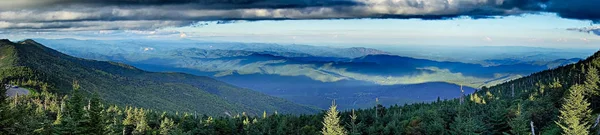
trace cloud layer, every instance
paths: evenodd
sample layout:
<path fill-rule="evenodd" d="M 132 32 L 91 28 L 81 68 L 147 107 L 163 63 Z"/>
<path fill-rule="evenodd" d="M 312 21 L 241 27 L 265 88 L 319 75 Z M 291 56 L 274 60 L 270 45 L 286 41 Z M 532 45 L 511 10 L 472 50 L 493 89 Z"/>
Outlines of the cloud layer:
<path fill-rule="evenodd" d="M 501 16 L 518 15 L 526 13 L 551 12 L 556 13 L 560 16 L 565 18 L 600 21 L 600 10 L 595 9 L 600 6 L 600 1 L 594 0 L 106 0 L 102 1 L 96 0 L 2 0 L 0 4 L 0 29 L 23 30 L 73 31 L 80 30 L 153 30 L 158 28 L 187 26 L 199 21 L 262 20 L 330 19 L 356 19 L 365 18 L 388 19 L 405 19 L 409 18 L 428 19 L 445 19 L 463 16 L 474 18 L 483 18 Z"/>

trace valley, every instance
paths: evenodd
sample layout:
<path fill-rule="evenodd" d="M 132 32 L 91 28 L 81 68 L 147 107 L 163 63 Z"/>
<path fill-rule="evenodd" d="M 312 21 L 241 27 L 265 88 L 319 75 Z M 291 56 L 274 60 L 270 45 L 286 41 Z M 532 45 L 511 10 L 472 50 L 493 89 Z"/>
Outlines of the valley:
<path fill-rule="evenodd" d="M 383 51 L 365 48 L 361 49 L 355 48 L 336 49 L 328 47 L 301 45 L 254 44 L 234 43 L 215 43 L 195 42 L 188 40 L 153 43 L 149 42 L 105 41 L 96 41 L 65 39 L 40 39 L 40 41 L 57 50 L 74 56 L 91 59 L 121 62 L 132 65 L 141 69 L 156 72 L 180 72 L 203 76 L 208 76 L 234 85 L 292 101 L 296 103 L 326 109 L 329 105 L 326 101 L 336 99 L 341 110 L 374 106 L 376 97 L 381 99 L 381 104 L 388 105 L 428 102 L 436 101 L 438 97 L 442 99 L 451 99 L 460 96 L 460 85 L 464 85 L 468 94 L 484 86 L 492 86 L 540 71 L 576 62 L 582 59 L 577 58 L 550 60 L 546 59 L 500 60 L 488 60 L 488 64 L 478 64 L 444 61 L 438 61 L 400 56 Z M 165 44 L 172 44 L 178 47 L 166 47 Z"/>
<path fill-rule="evenodd" d="M 501 134 L 528 134 L 532 126 L 539 134 L 560 134 L 561 130 L 556 123 L 564 121 L 565 111 L 582 111 L 586 118 L 593 118 L 597 113 L 599 105 L 597 98 L 599 75 L 597 68 L 600 60 L 600 52 L 576 63 L 534 73 L 527 76 L 476 90 L 468 87 L 462 88 L 466 91 L 459 94 L 460 87 L 454 84 L 435 82 L 407 85 L 379 85 L 364 81 L 346 80 L 331 82 L 321 82 L 308 77 L 301 79 L 297 77 L 234 73 L 219 78 L 243 87 L 262 89 L 261 93 L 278 96 L 304 104 L 312 104 L 320 108 L 330 105 L 328 112 L 292 103 L 279 98 L 272 97 L 247 89 L 235 87 L 213 79 L 187 74 L 169 72 L 165 73 L 144 71 L 122 63 L 88 60 L 69 56 L 45 47 L 31 39 L 15 43 L 1 39 L 0 49 L 3 59 L 0 72 L 2 84 L 18 84 L 36 89 L 40 93 L 14 97 L 3 97 L 0 108 L 10 108 L 0 113 L 6 123 L 21 123 L 28 126 L 4 125 L 1 131 L 19 134 L 35 132 L 42 134 L 84 132 L 119 134 L 124 132 L 134 134 L 150 134 L 158 132 L 178 134 L 319 134 L 319 129 L 329 126 L 325 121 L 333 115 L 339 115 L 336 119 L 345 124 L 339 127 L 355 134 Z M 75 76 L 86 76 L 73 82 L 69 88 L 69 80 L 59 78 L 78 78 Z M 136 101 L 122 100 L 134 97 L 144 97 Z M 233 106 L 224 112 L 219 107 Z M 56 96 L 62 93 L 70 93 L 64 97 Z M 210 105 L 199 108 L 193 108 L 199 105 Z M 339 101 L 340 113 L 336 110 Z M 575 105 L 580 106 L 569 109 L 565 109 Z M 185 105 L 178 109 L 175 105 Z M 119 95 L 127 95 L 115 98 Z"/>
<path fill-rule="evenodd" d="M 0 0 L 0 135 L 600 135 L 600 0 Z"/>

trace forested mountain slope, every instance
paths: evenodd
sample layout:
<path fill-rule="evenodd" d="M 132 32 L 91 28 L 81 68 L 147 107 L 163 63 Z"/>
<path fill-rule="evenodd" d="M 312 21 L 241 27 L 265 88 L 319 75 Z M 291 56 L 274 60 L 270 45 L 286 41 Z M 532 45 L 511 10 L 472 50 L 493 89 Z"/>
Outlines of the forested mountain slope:
<path fill-rule="evenodd" d="M 210 78 L 178 73 L 163 73 L 147 72 L 124 64 L 111 62 L 88 60 L 69 56 L 44 46 L 32 40 L 27 40 L 16 43 L 5 40 L 0 40 L 0 66 L 3 78 L 13 78 L 12 80 L 24 85 L 30 85 L 36 89 L 65 94 L 70 92 L 72 81 L 78 81 L 82 90 L 89 94 L 96 93 L 107 102 L 122 105 L 127 105 L 169 111 L 177 111 L 196 112 L 213 115 L 221 115 L 245 112 L 253 114 L 259 114 L 264 111 L 278 111 L 284 113 L 311 113 L 317 110 L 296 104 L 282 99 L 269 96 L 247 89 L 242 89 Z"/>
<path fill-rule="evenodd" d="M 304 115 L 279 114 L 268 111 L 261 116 L 243 114 L 223 117 L 197 116 L 192 113 L 163 113 L 159 110 L 151 110 L 131 107 L 123 108 L 100 103 L 96 97 L 86 101 L 75 91 L 70 97 L 61 99 L 47 93 L 7 99 L 0 95 L 0 110 L 7 110 L 0 112 L 0 133 L 13 134 L 37 133 L 42 134 L 80 134 L 84 133 L 111 134 L 218 134 L 226 135 L 237 134 L 273 134 L 288 135 L 292 134 L 309 135 L 334 132 L 355 135 L 363 134 L 396 135 L 402 134 L 413 135 L 474 135 L 478 134 L 489 135 L 526 135 L 531 134 L 552 135 L 561 134 L 576 135 L 599 134 L 600 128 L 595 126 L 600 108 L 599 100 L 600 94 L 599 83 L 600 51 L 585 60 L 572 64 L 536 73 L 526 77 L 510 81 L 471 93 L 465 93 L 461 98 L 448 100 L 439 100 L 429 103 L 419 103 L 408 105 L 397 105 L 386 107 L 379 104 L 372 108 L 342 112 L 338 114 L 334 105 L 327 113 Z M 2 55 L 2 62 L 12 55 Z M 57 106 L 67 106 L 64 110 Z"/>

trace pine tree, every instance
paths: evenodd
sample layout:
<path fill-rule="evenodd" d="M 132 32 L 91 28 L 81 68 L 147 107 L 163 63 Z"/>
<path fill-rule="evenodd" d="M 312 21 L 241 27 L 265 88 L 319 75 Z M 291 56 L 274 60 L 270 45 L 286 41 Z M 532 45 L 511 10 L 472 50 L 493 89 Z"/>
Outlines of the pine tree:
<path fill-rule="evenodd" d="M 134 108 L 128 107 L 126 108 L 125 119 L 123 121 L 123 128 L 122 133 L 123 135 L 127 135 L 132 134 L 133 131 L 135 127 L 136 122 L 137 124 L 135 117 L 135 113 L 133 109 Z"/>
<path fill-rule="evenodd" d="M 89 102 L 89 108 L 87 111 L 88 116 L 87 114 L 89 120 L 87 125 L 89 128 L 87 133 L 94 134 L 104 134 L 104 121 L 102 117 L 102 112 L 104 108 L 102 107 L 100 98 L 99 97 L 97 94 L 94 94 Z"/>
<path fill-rule="evenodd" d="M 263 111 L 263 113 L 262 118 L 265 119 L 266 119 L 267 115 L 266 111 Z"/>
<path fill-rule="evenodd" d="M 340 113 L 337 111 L 337 107 L 334 100 L 332 103 L 332 105 L 328 111 L 327 112 L 325 117 L 323 121 L 323 126 L 322 131 L 321 133 L 325 135 L 345 135 L 346 133 L 345 129 L 341 126 L 340 125 L 340 119 L 338 115 Z"/>
<path fill-rule="evenodd" d="M 358 123 L 358 125 L 356 121 L 358 117 L 356 114 L 354 109 L 353 108 L 352 113 L 350 116 L 351 120 L 350 124 L 347 125 L 349 125 L 351 129 L 349 135 L 359 135 L 361 134 L 359 130 L 360 126 L 361 128 L 362 123 Z"/>
<path fill-rule="evenodd" d="M 529 121 L 526 116 L 526 115 L 523 114 L 522 109 L 520 103 L 519 105 L 518 103 L 517 108 L 515 115 L 516 117 L 510 120 L 508 124 L 510 125 L 511 129 L 510 133 L 511 132 L 514 135 L 528 135 L 532 133 L 528 130 L 530 130 L 528 125 Z"/>
<path fill-rule="evenodd" d="M 555 122 L 562 130 L 564 135 L 587 135 L 589 132 L 590 126 L 588 121 L 586 121 L 590 118 L 591 110 L 587 107 L 591 104 L 584 99 L 584 90 L 585 88 L 581 85 L 575 85 L 570 88 L 567 98 L 565 97 L 563 105 L 560 111 L 559 121 Z"/>
<path fill-rule="evenodd" d="M 151 128 L 148 125 L 148 123 L 146 115 L 147 115 L 144 109 L 136 109 L 136 113 L 137 111 L 135 118 L 136 116 L 136 125 L 135 129 L 133 133 L 136 134 L 144 134 Z"/>
<path fill-rule="evenodd" d="M 84 110 L 85 102 L 84 103 L 84 98 L 82 94 L 79 89 L 80 89 L 80 87 L 77 81 L 73 81 L 73 90 L 71 94 L 72 96 L 67 100 L 66 109 L 67 107 L 66 115 L 72 119 L 72 123 L 68 123 L 73 125 L 72 130 L 73 130 L 73 134 L 79 134 L 86 133 L 87 130 L 85 124 L 87 123 L 88 119 L 85 117 L 86 113 Z"/>
<path fill-rule="evenodd" d="M 454 121 L 450 126 L 450 134 L 455 135 L 475 135 L 479 134 L 478 132 L 481 128 L 476 121 L 472 118 L 463 116 L 463 115 L 460 114 L 456 116 Z"/>
<path fill-rule="evenodd" d="M 61 103 L 60 108 L 57 113 L 56 118 L 56 119 L 53 123 L 54 128 L 53 129 L 56 134 L 63 134 L 73 132 L 69 130 L 73 129 L 72 128 L 72 126 L 67 126 L 72 123 L 71 117 L 70 119 L 69 115 L 66 115 L 65 110 L 66 112 L 65 108 L 66 104 L 64 99 L 67 97 L 65 95 L 65 97 Z"/>
<path fill-rule="evenodd" d="M 499 105 L 495 107 L 495 108 L 491 113 L 489 117 L 489 123 L 491 130 L 491 134 L 496 135 L 502 135 L 508 132 L 509 132 L 510 129 L 506 115 L 506 108 L 500 105 Z"/>
<path fill-rule="evenodd" d="M 8 84 L 8 80 L 4 79 L 1 79 L 0 82 L 0 92 L 2 93 L 6 93 L 7 91 L 7 87 L 9 87 L 5 85 Z M 4 105 L 5 104 L 7 99 L 8 99 L 8 96 L 5 94 L 0 94 L 0 105 Z"/>
<path fill-rule="evenodd" d="M 32 119 L 35 119 L 39 122 L 35 124 L 39 124 L 40 127 L 34 131 L 34 133 L 39 134 L 52 134 L 52 120 L 48 119 L 48 117 L 46 112 L 47 111 L 43 109 L 43 106 L 39 105 L 38 106 L 36 110 L 36 114 L 34 118 Z"/>
<path fill-rule="evenodd" d="M 6 131 L 5 127 L 9 127 L 9 126 L 14 123 L 9 122 L 14 118 L 10 115 L 7 104 L 8 106 L 7 100 L 8 96 L 5 94 L 7 90 L 5 84 L 8 84 L 8 80 L 4 79 L 3 79 L 1 80 L 0 81 L 0 92 L 3 94 L 0 94 L 0 131 L 2 131 L 2 132 Z"/>
<path fill-rule="evenodd" d="M 111 134 L 109 135 L 118 134 L 123 134 L 123 124 L 122 119 L 123 121 L 122 111 L 116 106 L 110 106 L 105 112 L 105 118 L 104 116 L 105 122 L 105 129 L 104 127 L 105 134 Z"/>
<path fill-rule="evenodd" d="M 600 82 L 600 78 L 598 75 L 598 70 L 593 66 L 589 66 L 589 67 L 585 75 L 586 75 L 586 78 L 584 83 L 585 85 L 585 94 L 588 95 L 600 95 L 600 89 L 598 83 Z"/>
<path fill-rule="evenodd" d="M 163 135 L 169 135 L 170 131 L 174 128 L 175 124 L 174 126 L 174 121 L 173 121 L 170 119 L 165 117 L 161 122 L 160 127 L 160 134 Z"/>

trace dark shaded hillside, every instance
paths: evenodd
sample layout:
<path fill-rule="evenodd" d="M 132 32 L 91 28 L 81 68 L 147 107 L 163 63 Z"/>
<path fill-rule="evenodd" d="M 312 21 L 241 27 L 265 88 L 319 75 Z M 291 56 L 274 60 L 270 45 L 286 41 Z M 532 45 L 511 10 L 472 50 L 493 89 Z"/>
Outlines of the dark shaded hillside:
<path fill-rule="evenodd" d="M 27 40 L 15 43 L 3 39 L 0 43 L 0 59 L 0 66 L 5 74 L 3 77 L 12 77 L 7 73 L 15 73 L 17 69 L 22 69 L 32 74 L 28 77 L 14 77 L 24 81 L 30 79 L 46 82 L 50 85 L 50 91 L 65 94 L 70 92 L 72 83 L 75 79 L 80 83 L 82 90 L 88 93 L 97 93 L 108 102 L 123 105 L 129 105 L 160 110 L 196 112 L 214 115 L 222 115 L 226 112 L 232 114 L 246 112 L 253 114 L 258 114 L 264 111 L 278 111 L 284 113 L 311 113 L 316 111 L 315 109 L 304 107 L 282 99 L 268 96 L 248 89 L 242 89 L 210 78 L 178 73 L 161 73 L 147 72 L 125 64 L 90 60 L 72 57 L 46 47 L 32 40 Z"/>
<path fill-rule="evenodd" d="M 407 57 L 390 55 L 369 55 L 362 57 L 353 59 L 351 62 L 339 63 L 339 67 L 347 68 L 351 72 L 358 72 L 373 75 L 405 75 L 416 74 L 415 70 L 424 67 L 437 67 L 450 70 L 451 72 L 460 73 L 469 76 L 488 78 L 493 78 L 497 74 L 505 74 L 509 73 L 514 74 L 522 74 L 524 75 L 550 68 L 544 64 L 520 63 L 502 65 L 492 66 L 483 66 L 478 64 L 474 64 L 455 62 L 436 61 L 423 59 L 419 59 Z M 556 66 L 573 63 L 565 62 L 553 65 Z M 426 68 L 424 71 L 428 71 Z"/>

